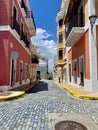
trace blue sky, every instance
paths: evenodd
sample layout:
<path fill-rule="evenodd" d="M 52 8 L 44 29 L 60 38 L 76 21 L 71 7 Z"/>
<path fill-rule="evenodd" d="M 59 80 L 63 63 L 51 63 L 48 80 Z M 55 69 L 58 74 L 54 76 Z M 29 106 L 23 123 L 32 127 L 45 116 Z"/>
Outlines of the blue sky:
<path fill-rule="evenodd" d="M 56 55 L 57 51 L 57 37 L 56 39 L 57 32 L 57 28 L 56 17 L 61 5 L 61 0 L 41 0 L 43 1 L 37 0 L 29 0 L 30 8 L 32 12 L 33 10 L 33 14 L 36 26 L 36 36 L 32 37 L 32 43 L 36 46 L 38 47 L 37 52 L 44 57 L 47 57 L 48 58 L 49 68 L 50 72 L 52 70 L 54 61 L 54 56 Z"/>
<path fill-rule="evenodd" d="M 36 26 L 38 28 L 42 28 L 46 30 L 48 31 L 46 32 L 53 34 L 53 36 L 51 38 L 56 41 L 56 32 L 57 28 L 56 23 L 56 17 L 57 13 L 60 8 L 61 2 L 61 0 L 41 0 L 43 1 L 37 0 L 29 0 L 30 7 L 33 12 L 34 17 Z"/>

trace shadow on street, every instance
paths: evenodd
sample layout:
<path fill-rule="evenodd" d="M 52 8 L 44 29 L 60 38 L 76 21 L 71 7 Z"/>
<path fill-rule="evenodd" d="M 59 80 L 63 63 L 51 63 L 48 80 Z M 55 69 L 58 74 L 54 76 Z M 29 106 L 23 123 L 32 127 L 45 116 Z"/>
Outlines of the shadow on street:
<path fill-rule="evenodd" d="M 48 83 L 47 83 L 43 81 L 39 81 L 39 84 L 36 86 L 27 91 L 26 94 L 32 93 L 36 93 L 40 91 L 48 91 Z"/>

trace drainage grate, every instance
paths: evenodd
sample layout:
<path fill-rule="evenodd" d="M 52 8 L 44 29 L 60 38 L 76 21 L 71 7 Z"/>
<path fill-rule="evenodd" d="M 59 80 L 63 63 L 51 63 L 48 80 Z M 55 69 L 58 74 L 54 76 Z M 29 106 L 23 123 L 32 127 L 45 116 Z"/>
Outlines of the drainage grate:
<path fill-rule="evenodd" d="M 55 126 L 55 130 L 87 130 L 87 128 L 83 125 L 77 122 L 71 121 L 60 121 L 62 122 L 58 122 Z"/>

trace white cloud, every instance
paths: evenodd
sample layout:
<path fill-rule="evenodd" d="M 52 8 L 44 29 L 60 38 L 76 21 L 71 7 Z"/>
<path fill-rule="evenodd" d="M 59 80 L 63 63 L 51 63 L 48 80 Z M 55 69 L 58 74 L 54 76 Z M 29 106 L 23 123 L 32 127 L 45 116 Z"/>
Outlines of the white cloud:
<path fill-rule="evenodd" d="M 32 37 L 32 42 L 35 46 L 39 47 L 37 49 L 39 53 L 43 56 L 47 57 L 48 59 L 49 66 L 49 70 L 52 70 L 53 66 L 54 55 L 56 54 L 57 50 L 57 45 L 55 41 L 51 39 L 50 39 L 52 35 L 53 34 L 50 34 L 45 30 L 41 28 L 37 28 L 36 32 L 36 36 Z"/>

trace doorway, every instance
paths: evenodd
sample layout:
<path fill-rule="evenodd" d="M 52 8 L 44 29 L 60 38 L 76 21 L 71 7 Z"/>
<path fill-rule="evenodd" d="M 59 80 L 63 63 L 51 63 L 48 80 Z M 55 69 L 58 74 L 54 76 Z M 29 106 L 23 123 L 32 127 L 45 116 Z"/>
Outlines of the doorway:
<path fill-rule="evenodd" d="M 79 62 L 80 64 L 80 85 L 84 86 L 84 59 L 85 58 L 81 57 Z"/>
<path fill-rule="evenodd" d="M 41 77 L 41 72 L 39 71 L 37 71 L 37 79 L 40 79 Z"/>
<path fill-rule="evenodd" d="M 77 83 L 77 62 L 75 60 L 73 63 L 73 73 L 74 79 L 74 83 Z"/>
<path fill-rule="evenodd" d="M 16 73 L 15 68 L 15 61 L 16 60 L 12 59 L 11 66 L 11 86 L 14 86 L 15 84 L 15 71 Z"/>
<path fill-rule="evenodd" d="M 23 68 L 23 64 L 24 63 L 20 62 L 20 77 L 19 75 L 20 79 L 19 80 L 20 84 L 22 84 L 22 76 Z"/>
<path fill-rule="evenodd" d="M 69 82 L 71 82 L 71 64 L 69 64 Z"/>
<path fill-rule="evenodd" d="M 24 67 L 24 77 L 25 83 L 27 79 L 27 74 L 26 76 L 27 72 L 26 74 L 27 70 L 27 64 L 25 64 Z"/>

